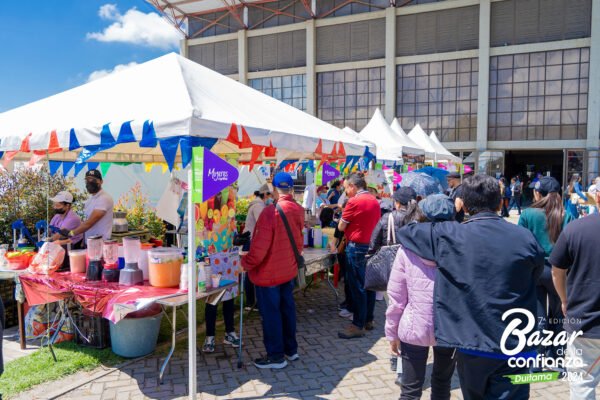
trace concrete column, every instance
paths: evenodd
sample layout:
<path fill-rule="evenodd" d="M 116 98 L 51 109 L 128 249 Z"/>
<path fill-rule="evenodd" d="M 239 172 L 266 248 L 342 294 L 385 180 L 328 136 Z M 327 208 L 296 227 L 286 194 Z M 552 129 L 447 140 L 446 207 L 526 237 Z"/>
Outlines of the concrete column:
<path fill-rule="evenodd" d="M 486 150 L 488 138 L 488 113 L 489 91 L 489 75 L 490 53 L 490 28 L 491 6 L 491 0 L 481 0 L 480 4 L 479 23 L 479 54 L 478 91 L 477 135 L 476 145 L 476 149 L 480 151 Z"/>
<path fill-rule="evenodd" d="M 600 70 L 600 0 L 593 0 L 592 5 L 591 47 L 590 50 L 590 73 L 588 99 L 588 111 L 586 147 L 588 151 L 588 184 L 594 178 L 599 175 L 599 167 L 598 152 L 600 145 L 600 79 L 591 79 L 596 76 L 595 71 Z"/>
<path fill-rule="evenodd" d="M 237 31 L 238 37 L 238 79 L 240 83 L 247 84 L 248 82 L 248 62 L 247 39 L 247 31 L 244 29 Z"/>
<path fill-rule="evenodd" d="M 184 39 L 180 40 L 180 55 L 183 57 L 188 58 L 188 41 L 185 37 Z"/>
<path fill-rule="evenodd" d="M 306 60 L 306 112 L 312 115 L 317 115 L 317 87 L 316 83 L 317 79 L 316 74 L 316 27 L 315 20 L 311 19 L 306 22 L 306 43 L 307 47 Z"/>
<path fill-rule="evenodd" d="M 385 105 L 384 114 L 389 124 L 395 116 L 396 100 L 396 65 L 395 61 L 396 55 L 396 11 L 395 7 L 388 7 L 386 10 L 385 47 Z"/>

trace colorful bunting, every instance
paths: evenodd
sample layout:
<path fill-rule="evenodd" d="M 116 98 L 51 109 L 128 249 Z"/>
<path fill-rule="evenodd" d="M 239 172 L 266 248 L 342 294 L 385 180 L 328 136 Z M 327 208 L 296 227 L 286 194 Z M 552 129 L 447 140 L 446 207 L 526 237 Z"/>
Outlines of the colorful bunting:
<path fill-rule="evenodd" d="M 49 171 L 51 175 L 54 175 L 58 170 L 62 164 L 62 162 L 60 161 L 54 161 L 50 160 L 49 163 Z"/>
<path fill-rule="evenodd" d="M 103 177 L 106 177 L 106 175 L 111 166 L 111 163 L 110 163 L 102 162 L 104 163 L 100 163 L 100 170 L 102 174 Z"/>
<path fill-rule="evenodd" d="M 117 143 L 127 143 L 136 142 L 136 140 L 133 132 L 131 126 L 131 121 L 129 121 L 122 124 L 120 130 L 117 140 Z"/>
<path fill-rule="evenodd" d="M 153 122 L 145 121 L 143 126 L 142 137 L 141 141 L 139 142 L 139 146 L 143 148 L 154 148 L 157 146 L 158 142 L 155 131 L 153 126 Z"/>
<path fill-rule="evenodd" d="M 275 157 L 276 155 L 276 149 L 277 148 L 273 147 L 271 140 L 269 143 L 269 146 L 265 148 L 264 153 L 265 157 Z"/>
<path fill-rule="evenodd" d="M 81 171 L 86 165 L 86 163 L 76 163 L 75 166 L 74 172 L 74 176 L 78 176 L 78 175 Z"/>
<path fill-rule="evenodd" d="M 88 164 L 87 162 L 88 170 L 88 171 L 90 170 L 97 169 L 100 163 L 98 162 L 89 162 Z"/>
<path fill-rule="evenodd" d="M 67 161 L 63 162 L 63 176 L 66 177 L 75 164 L 74 162 L 65 162 Z"/>
<path fill-rule="evenodd" d="M 81 147 L 76 136 L 74 128 L 70 130 L 69 147 L 69 151 L 72 151 L 80 148 Z"/>

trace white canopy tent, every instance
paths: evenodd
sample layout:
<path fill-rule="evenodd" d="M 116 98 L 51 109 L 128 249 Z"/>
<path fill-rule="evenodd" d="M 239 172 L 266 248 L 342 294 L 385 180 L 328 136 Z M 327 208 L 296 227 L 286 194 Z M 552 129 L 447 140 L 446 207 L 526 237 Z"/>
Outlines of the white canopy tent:
<path fill-rule="evenodd" d="M 191 146 L 200 145 L 190 139 L 212 139 L 212 151 L 218 154 L 238 154 L 249 159 L 255 145 L 276 147 L 279 158 L 283 152 L 287 158 L 320 158 L 321 154 L 352 155 L 363 155 L 368 146 L 340 129 L 178 55 L 172 53 L 167 55 L 56 95 L 0 114 L 0 151 L 4 157 L 29 157 L 31 152 L 50 153 L 48 158 L 62 161 L 75 160 L 81 147 L 95 155 L 86 161 L 159 162 L 164 160 L 161 139 L 176 138 L 188 138 Z M 196 342 L 190 339 L 188 348 L 189 366 L 189 396 L 194 398 L 196 391 Z M 188 307 L 189 317 L 189 337 L 196 337 L 196 300 L 194 291 L 190 289 Z M 188 219 L 189 248 L 195 248 L 195 227 L 193 218 Z M 189 263 L 190 288 L 196 287 L 196 264 Z M 188 195 L 188 213 L 193 216 L 194 204 Z M 188 177 L 191 192 L 193 184 L 190 171 Z"/>
<path fill-rule="evenodd" d="M 460 162 L 459 158 L 449 153 L 440 143 L 439 147 L 424 131 L 419 124 L 416 124 L 414 128 L 409 132 L 408 137 L 411 139 L 425 150 L 427 159 L 436 162 Z"/>
<path fill-rule="evenodd" d="M 454 155 L 449 152 L 441 143 L 438 139 L 434 131 L 432 131 L 429 136 L 429 137 L 432 142 L 438 156 L 438 161 L 444 157 L 446 157 L 447 161 L 456 163 L 460 163 L 462 162 L 461 158 Z"/>
<path fill-rule="evenodd" d="M 0 151 L 18 151 L 29 133 L 29 150 L 48 150 L 52 131 L 56 132 L 59 146 L 68 150 L 73 133 L 81 147 L 100 144 L 103 129 L 107 125 L 114 141 L 125 125 L 129 126 L 137 142 L 143 139 L 143 131 L 151 125 L 157 139 L 181 136 L 188 136 L 219 139 L 212 151 L 219 153 L 239 153 L 251 156 L 251 148 L 240 148 L 226 140 L 233 124 L 244 127 L 252 144 L 291 150 L 287 158 L 300 158 L 313 154 L 321 140 L 323 153 L 331 154 L 336 143 L 343 142 L 346 155 L 363 155 L 366 145 L 334 126 L 176 54 L 172 53 L 134 67 L 47 98 L 0 114 Z M 160 147 L 141 147 L 136 143 L 121 143 L 104 150 L 90 161 L 163 161 Z M 53 159 L 74 160 L 78 154 L 67 151 L 50 155 Z"/>
<path fill-rule="evenodd" d="M 420 152 L 416 153 L 421 155 L 425 154 L 425 150 L 412 140 L 405 132 L 401 126 L 397 118 L 394 118 L 391 125 L 391 129 L 398 135 L 403 143 L 406 143 L 406 146 L 412 148 L 416 148 L 420 149 Z"/>
<path fill-rule="evenodd" d="M 378 160 L 393 161 L 402 161 L 402 154 L 424 154 L 423 150 L 419 147 L 405 141 L 391 129 L 379 109 L 377 109 L 369 122 L 359 134 L 361 139 L 375 144 L 376 150 L 376 156 Z"/>

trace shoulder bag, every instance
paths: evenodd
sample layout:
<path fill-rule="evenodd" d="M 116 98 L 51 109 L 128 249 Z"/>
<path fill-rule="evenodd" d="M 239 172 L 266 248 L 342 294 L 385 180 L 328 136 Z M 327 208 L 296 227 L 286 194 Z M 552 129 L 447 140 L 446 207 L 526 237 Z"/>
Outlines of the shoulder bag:
<path fill-rule="evenodd" d="M 284 225 L 294 253 L 298 268 L 299 275 L 303 277 L 305 273 L 305 261 L 303 256 L 299 253 L 290 227 L 284 212 L 280 205 L 277 203 L 276 207 L 282 219 Z"/>
<path fill-rule="evenodd" d="M 393 212 L 389 212 L 388 221 L 387 245 L 382 247 L 372 256 L 368 259 L 365 274 L 365 289 L 375 291 L 386 291 L 393 264 L 400 246 L 399 244 L 396 244 L 395 229 L 395 225 L 393 216 Z"/>

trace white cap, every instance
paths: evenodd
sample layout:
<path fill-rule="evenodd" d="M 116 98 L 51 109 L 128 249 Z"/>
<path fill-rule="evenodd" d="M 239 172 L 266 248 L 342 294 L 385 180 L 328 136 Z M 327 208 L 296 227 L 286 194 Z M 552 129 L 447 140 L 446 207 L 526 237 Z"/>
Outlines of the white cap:
<path fill-rule="evenodd" d="M 73 198 L 72 194 L 66 191 L 61 191 L 54 197 L 49 200 L 56 203 L 64 202 L 69 204 L 73 203 Z"/>

